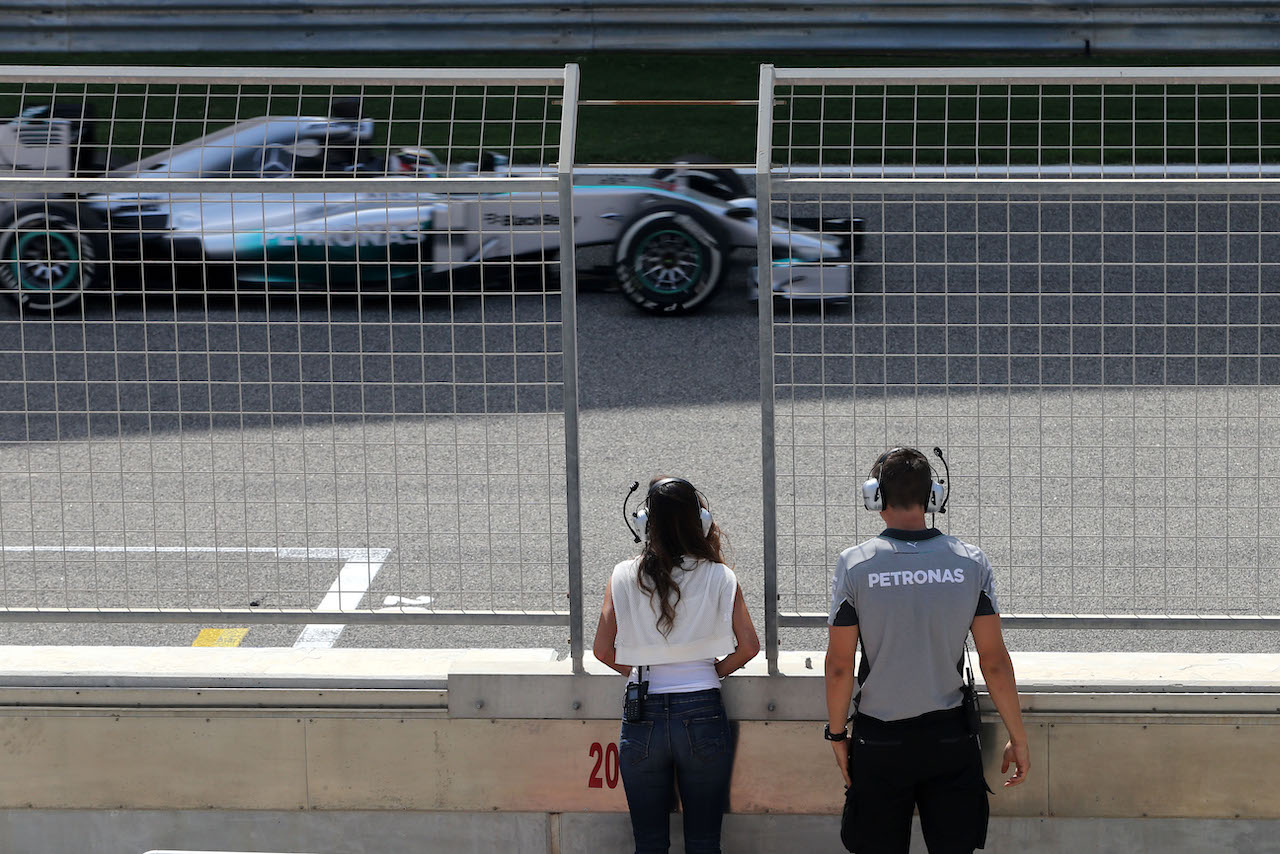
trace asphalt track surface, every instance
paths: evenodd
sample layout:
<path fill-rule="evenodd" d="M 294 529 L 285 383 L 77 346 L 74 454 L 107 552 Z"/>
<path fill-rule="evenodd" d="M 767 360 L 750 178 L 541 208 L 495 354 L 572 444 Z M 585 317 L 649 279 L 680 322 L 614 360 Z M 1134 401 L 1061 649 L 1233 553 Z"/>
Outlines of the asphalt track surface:
<path fill-rule="evenodd" d="M 1229 241 L 1192 240 L 1201 271 L 1185 283 L 1168 276 L 1144 287 L 1140 277 L 1182 258 L 1176 238 L 1145 264 L 1137 223 L 1114 225 L 1131 246 L 1126 256 L 1090 257 L 1089 241 L 1068 240 L 1061 248 L 1016 248 L 1009 218 L 990 227 L 1007 248 L 1000 281 L 958 275 L 982 241 L 940 235 L 976 229 L 920 204 L 913 213 L 914 248 L 872 242 L 859 298 L 827 309 L 779 304 L 779 351 L 807 358 L 781 358 L 779 472 L 796 478 L 781 487 L 784 605 L 824 611 L 827 566 L 841 546 L 876 532 L 878 519 L 855 506 L 854 484 L 887 435 L 949 446 L 957 490 L 1011 490 L 1010 482 L 1051 497 L 1032 519 L 1015 512 L 1019 497 L 960 500 L 942 527 L 987 543 L 1011 602 L 1051 610 L 1166 604 L 1180 610 L 1276 610 L 1274 537 L 1254 537 L 1265 509 L 1221 510 L 1244 488 L 1280 474 L 1275 435 L 1277 306 L 1266 266 Z M 436 418 L 401 406 L 392 387 L 413 382 L 392 356 L 418 361 L 444 344 L 396 338 L 406 330 L 457 337 L 469 333 L 436 321 L 485 319 L 530 354 L 545 342 L 523 341 L 517 320 L 542 317 L 544 300 L 469 297 L 451 305 L 380 299 L 237 299 L 124 295 L 90 309 L 89 322 L 19 323 L 13 313 L 0 317 L 8 377 L 2 411 L 24 398 L 36 409 L 107 411 L 116 404 L 61 396 L 95 371 L 86 342 L 106 334 L 129 343 L 109 371 L 118 407 L 146 417 L 108 429 L 85 418 L 96 439 L 86 443 L 74 424 L 8 418 L 1 453 L 6 500 L 0 525 L 2 545 L 119 546 L 104 535 L 121 527 L 99 504 L 143 504 L 168 544 L 286 549 L 240 556 L 205 552 L 143 556 L 99 550 L 68 554 L 5 552 L 5 593 L 9 605 L 74 600 L 67 590 L 93 589 L 99 604 L 140 603 L 161 586 L 207 605 L 316 607 L 346 564 L 381 560 L 362 607 L 400 607 L 430 596 L 435 607 L 563 607 L 556 549 L 558 424 L 529 399 L 515 418 L 501 396 L 446 401 L 472 417 Z M 711 302 L 693 317 L 655 318 L 637 312 L 619 295 L 588 281 L 578 307 L 583 541 L 588 643 L 609 569 L 634 551 L 620 511 L 627 487 L 656 473 L 682 474 L 700 485 L 730 538 L 733 564 L 763 631 L 758 320 L 740 263 Z M 1240 418 L 1197 418 L 1187 457 L 1191 470 L 1155 473 L 1163 497 L 1198 493 L 1204 500 L 1170 511 L 1153 500 L 1159 550 L 1116 558 L 1148 525 L 1131 496 L 1148 485 L 1128 476 L 1112 480 L 1121 517 L 1093 504 L 1086 490 L 1099 465 L 1125 459 L 1090 457 L 1086 433 L 1071 437 L 1064 452 L 1054 429 L 1097 429 L 1102 448 L 1108 423 L 1128 424 L 1158 401 L 1151 417 L 1228 410 Z M 306 385 L 305 346 L 271 336 L 320 334 L 328 351 L 356 356 L 347 376 L 333 359 L 320 379 L 330 399 L 319 410 L 394 412 L 394 417 L 183 420 L 157 383 L 169 364 L 182 380 L 183 335 L 195 334 L 206 373 L 190 376 L 269 397 Z M 1270 652 L 1275 637 L 1257 632 L 1012 631 L 1010 645 L 1021 649 Z M 330 642 L 349 647 L 567 647 L 567 628 L 350 626 Z M 0 643 L 191 645 L 202 625 L 26 625 L 0 624 Z M 846 459 L 828 452 L 817 501 L 800 453 L 805 423 L 836 430 L 855 402 L 862 425 Z M 100 452 L 99 467 L 151 468 L 147 484 L 76 479 Z M 244 646 L 294 646 L 302 628 L 251 624 Z M 1038 300 L 1009 283 L 1020 251 L 1042 267 Z M 275 373 L 257 377 L 236 352 L 248 334 L 268 336 L 245 348 L 269 353 Z M 1009 481 L 1016 449 L 1038 448 L 1036 479 Z M 784 648 L 821 648 L 822 630 L 783 630 Z M 1255 462 L 1242 467 L 1214 435 L 1234 431 Z M 486 384 L 502 387 L 507 356 L 477 363 Z M 924 384 L 897 398 L 882 392 L 901 369 Z M 1108 264 L 1130 276 L 1115 292 L 1087 271 Z M 430 498 L 396 501 L 417 490 L 452 505 L 453 522 L 435 520 Z M 1240 539 L 1218 573 L 1211 566 L 1223 530 Z M 193 477 L 222 453 L 238 478 Z M 1129 434 L 1114 443 L 1135 461 L 1144 441 Z M 55 338 L 73 356 L 65 365 L 45 353 Z M 1262 275 L 1240 285 L 1227 258 Z M 1071 523 L 1071 541 L 1052 539 L 1055 517 Z M 1257 344 L 1241 350 L 1231 324 L 1245 326 Z M 229 516 L 202 517 L 211 494 Z M 55 470 L 62 483 L 12 474 Z M 1036 348 L 1023 351 L 1016 336 L 1033 329 Z M 822 506 L 823 520 L 803 519 L 807 502 Z M 1052 385 L 1088 383 L 1073 399 Z M 149 319 L 146 344 L 126 339 Z M 57 447 L 46 441 L 59 430 L 74 440 Z M 505 443 L 524 450 L 520 461 L 495 446 Z M 873 388 L 855 399 L 853 375 Z M 1158 227 L 1177 234 L 1181 212 Z M 518 536 L 468 536 L 467 531 L 509 532 Z M 57 368 L 66 388 L 43 382 Z M 30 352 L 15 364 L 15 337 Z M 147 530 L 130 531 L 134 543 L 149 543 Z M 937 348 L 920 337 L 937 332 L 945 338 Z M 488 476 L 515 465 L 514 479 Z M 54 594 L 24 599 L 24 587 Z M 1192 212 L 1192 229 L 1211 214 Z"/>

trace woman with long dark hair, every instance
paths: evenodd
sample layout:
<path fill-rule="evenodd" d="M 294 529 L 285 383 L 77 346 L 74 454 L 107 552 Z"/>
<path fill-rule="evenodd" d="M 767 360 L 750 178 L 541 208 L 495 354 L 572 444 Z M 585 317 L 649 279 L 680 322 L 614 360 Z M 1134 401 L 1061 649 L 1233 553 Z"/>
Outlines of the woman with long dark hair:
<path fill-rule="evenodd" d="M 759 653 L 759 642 L 734 572 L 723 562 L 721 529 L 714 523 L 704 498 L 687 480 L 662 476 L 651 481 L 643 507 L 635 515 L 644 543 L 641 555 L 616 565 L 606 592 L 593 650 L 599 660 L 628 678 L 620 743 L 620 764 L 637 854 L 669 851 L 669 817 L 678 787 L 683 813 L 686 854 L 720 854 L 721 821 L 728 802 L 733 745 L 718 682 Z"/>

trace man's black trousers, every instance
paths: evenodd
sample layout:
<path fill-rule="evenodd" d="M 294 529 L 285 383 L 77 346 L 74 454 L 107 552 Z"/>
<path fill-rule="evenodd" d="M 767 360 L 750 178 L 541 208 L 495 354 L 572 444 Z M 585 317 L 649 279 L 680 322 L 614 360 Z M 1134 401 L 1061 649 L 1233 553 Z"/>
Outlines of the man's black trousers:
<path fill-rule="evenodd" d="M 859 715 L 850 744 L 850 774 L 852 783 L 846 795 L 841 834 L 845 847 L 856 854 L 906 854 L 910 847 L 912 811 L 919 810 L 923 835 L 930 854 L 968 854 L 985 845 L 988 819 L 988 788 L 985 782 L 977 738 L 968 733 L 962 707 L 935 712 L 902 721 L 887 722 Z"/>

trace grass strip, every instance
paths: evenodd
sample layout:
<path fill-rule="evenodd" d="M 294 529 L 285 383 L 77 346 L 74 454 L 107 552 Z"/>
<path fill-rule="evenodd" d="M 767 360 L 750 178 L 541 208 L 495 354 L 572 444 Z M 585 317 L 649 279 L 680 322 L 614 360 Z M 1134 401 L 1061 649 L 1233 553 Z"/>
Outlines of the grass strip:
<path fill-rule="evenodd" d="M 1027 86 L 799 88 L 779 93 L 779 162 L 842 164 L 1019 164 L 1252 163 L 1280 161 L 1280 86 L 1111 86 L 1103 87 Z M 599 53 L 367 53 L 262 52 L 244 53 L 141 52 L 55 55 L 43 61 L 88 66 L 130 65 L 364 67 L 476 67 L 581 65 L 583 99 L 754 99 L 761 62 L 794 67 L 850 67 L 1071 66 L 1095 70 L 1113 66 L 1260 65 L 1275 61 L 1273 56 L 1180 54 L 1050 55 L 952 55 Z M 751 106 L 586 106 L 579 108 L 578 163 L 656 163 L 697 152 L 738 164 L 754 161 L 755 109 Z M 424 103 L 418 92 L 339 89 L 337 94 L 363 94 L 368 115 L 390 121 L 381 144 L 447 146 L 455 160 L 471 159 L 477 146 L 514 154 L 516 160 L 536 159 L 553 142 L 537 110 L 547 111 L 546 99 L 434 95 Z M 116 120 L 110 130 L 114 162 L 129 148 L 144 153 L 177 144 L 225 123 L 257 115 L 323 111 L 331 90 L 272 87 L 271 93 L 217 87 L 188 96 L 159 87 L 113 90 L 89 87 L 84 93 L 104 103 Z M 0 117 L 16 112 L 18 92 L 0 93 Z M 440 140 L 408 138 L 425 122 L 445 135 Z M 36 103 L 44 91 L 29 85 L 25 104 Z"/>

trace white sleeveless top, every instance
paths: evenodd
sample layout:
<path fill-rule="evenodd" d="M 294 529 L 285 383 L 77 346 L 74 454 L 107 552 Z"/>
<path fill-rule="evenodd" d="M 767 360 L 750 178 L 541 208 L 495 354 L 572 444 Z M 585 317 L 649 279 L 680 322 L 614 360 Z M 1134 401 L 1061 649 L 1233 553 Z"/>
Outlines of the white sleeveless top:
<path fill-rule="evenodd" d="M 737 648 L 732 625 L 732 612 L 738 584 L 734 572 L 723 564 L 687 558 L 672 572 L 681 592 L 680 601 L 675 604 L 675 622 L 669 634 L 665 636 L 656 628 L 660 610 L 656 601 L 640 589 L 638 578 L 639 557 L 618 564 L 612 573 L 611 588 L 618 626 L 615 643 L 617 663 L 649 666 L 697 663 L 704 677 L 707 670 L 714 676 L 713 659 L 730 654 Z M 669 671 L 674 684 L 688 684 L 694 673 Z M 653 683 L 658 673 L 651 673 L 650 691 L 662 693 Z M 717 687 L 718 680 L 704 687 Z"/>
<path fill-rule="evenodd" d="M 688 693 L 720 687 L 720 679 L 715 670 L 715 659 L 704 659 L 696 661 L 648 666 L 644 666 L 644 677 L 649 683 L 648 694 L 665 694 Z M 630 683 L 639 681 L 639 668 L 633 667 L 627 681 Z"/>

